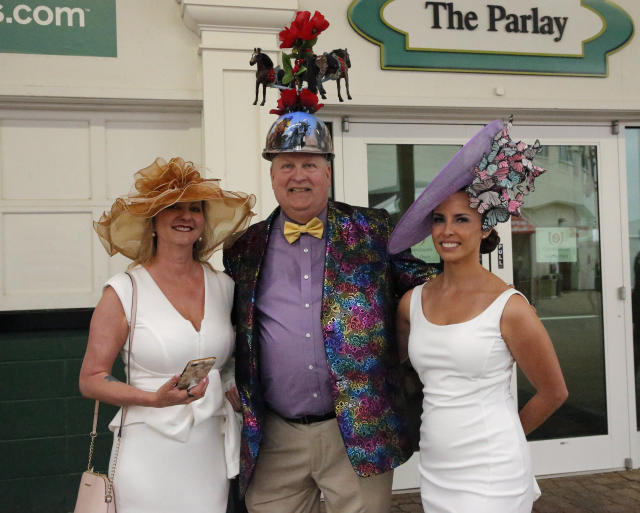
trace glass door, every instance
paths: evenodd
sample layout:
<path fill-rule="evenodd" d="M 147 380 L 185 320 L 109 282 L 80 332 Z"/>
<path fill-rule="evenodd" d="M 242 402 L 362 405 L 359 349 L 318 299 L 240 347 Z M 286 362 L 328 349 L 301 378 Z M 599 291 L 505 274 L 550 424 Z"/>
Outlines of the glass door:
<path fill-rule="evenodd" d="M 500 226 L 501 246 L 482 262 L 503 279 L 523 292 L 534 306 L 552 338 L 564 372 L 570 395 L 564 406 L 543 426 L 529 436 L 537 475 L 622 467 L 630 449 L 626 417 L 626 380 L 617 370 L 625 365 L 624 345 L 613 342 L 624 340 L 624 305 L 617 298 L 617 288 L 622 284 L 621 261 L 620 212 L 618 207 L 617 138 L 609 134 L 608 127 L 521 126 L 513 128 L 512 137 L 530 142 L 539 137 L 545 148 L 535 161 L 549 171 L 536 181 L 537 192 L 528 197 L 522 217 Z M 336 183 L 336 198 L 355 204 L 385 208 L 397 219 L 456 151 L 479 129 L 481 125 L 445 125 L 366 123 L 352 123 L 349 133 L 343 134 L 344 171 L 341 184 Z M 413 459 L 397 471 L 394 485 L 396 489 L 417 487 L 416 458 L 415 454 Z M 439 262 L 433 244 L 428 240 L 413 248 L 415 254 L 429 262 Z M 521 406 L 533 392 L 525 377 L 518 374 L 514 384 Z"/>
<path fill-rule="evenodd" d="M 629 262 L 627 266 L 629 274 L 632 325 L 631 330 L 633 363 L 629 372 L 632 383 L 631 387 L 635 392 L 635 401 L 631 401 L 630 410 L 635 409 L 635 414 L 631 420 L 631 430 L 636 434 L 632 438 L 635 450 L 633 457 L 633 462 L 636 467 L 640 464 L 640 126 L 625 128 L 626 166 L 626 199 L 628 214 L 628 231 L 627 235 L 629 251 Z"/>

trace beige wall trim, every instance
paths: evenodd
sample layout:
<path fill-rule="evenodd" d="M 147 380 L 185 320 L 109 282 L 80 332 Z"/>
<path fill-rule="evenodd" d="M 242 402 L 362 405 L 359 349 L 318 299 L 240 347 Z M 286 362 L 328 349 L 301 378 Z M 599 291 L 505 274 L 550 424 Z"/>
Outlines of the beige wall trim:
<path fill-rule="evenodd" d="M 180 4 L 184 22 L 191 30 L 197 34 L 204 28 L 222 31 L 245 32 L 260 32 L 275 33 L 291 21 L 292 16 L 298 9 L 298 0 L 292 0 L 231 0 L 176 0 Z"/>
<path fill-rule="evenodd" d="M 499 118 L 507 119 L 513 113 L 516 122 L 541 122 L 545 124 L 609 124 L 614 120 L 624 123 L 640 123 L 640 110 L 625 109 L 615 110 L 575 109 L 503 108 L 478 108 L 466 107 L 462 108 L 448 107 L 412 106 L 356 105 L 346 103 L 338 105 L 326 104 L 321 113 L 322 117 L 336 116 L 343 117 L 349 117 L 349 122 L 370 122 L 377 121 L 381 122 L 456 123 L 465 123 L 477 121 L 484 122 L 488 120 Z"/>
<path fill-rule="evenodd" d="M 85 97 L 77 98 L 64 97 L 20 96 L 0 96 L 0 109 L 39 110 L 89 111 L 97 109 L 101 111 L 153 112 L 186 113 L 197 113 L 202 111 L 202 101 L 196 100 L 143 99 L 111 98 L 89 98 Z"/>

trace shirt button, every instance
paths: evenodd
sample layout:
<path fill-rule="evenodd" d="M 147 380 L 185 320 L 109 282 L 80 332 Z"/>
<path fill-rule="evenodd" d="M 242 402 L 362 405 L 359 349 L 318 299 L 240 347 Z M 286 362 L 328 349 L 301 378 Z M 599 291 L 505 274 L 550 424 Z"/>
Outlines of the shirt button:
<path fill-rule="evenodd" d="M 318 394 L 317 393 L 313 393 L 313 397 L 316 398 L 318 397 Z"/>
<path fill-rule="evenodd" d="M 313 369 L 313 365 L 309 365 L 308 367 L 310 371 L 311 370 Z"/>
<path fill-rule="evenodd" d="M 309 251 L 309 249 L 308 248 L 304 248 L 303 251 L 304 253 L 308 253 Z"/>
<path fill-rule="evenodd" d="M 305 308 L 310 308 L 310 304 L 309 303 L 305 303 Z"/>
<path fill-rule="evenodd" d="M 305 332 L 305 337 L 307 338 L 311 338 L 311 335 L 308 331 L 306 334 Z"/>
<path fill-rule="evenodd" d="M 309 279 L 309 276 L 310 275 L 306 274 L 303 276 L 305 280 Z"/>

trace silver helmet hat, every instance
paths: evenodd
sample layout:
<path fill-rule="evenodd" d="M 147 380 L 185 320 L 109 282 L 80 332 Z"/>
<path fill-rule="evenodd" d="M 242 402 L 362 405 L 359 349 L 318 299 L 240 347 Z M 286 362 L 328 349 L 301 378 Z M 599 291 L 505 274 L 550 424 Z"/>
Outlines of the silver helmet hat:
<path fill-rule="evenodd" d="M 263 158 L 270 161 L 277 155 L 281 153 L 307 153 L 323 155 L 330 159 L 334 156 L 331 135 L 325 123 L 312 114 L 302 111 L 293 111 L 282 115 L 273 123 L 267 135 L 265 147 L 262 154 Z"/>

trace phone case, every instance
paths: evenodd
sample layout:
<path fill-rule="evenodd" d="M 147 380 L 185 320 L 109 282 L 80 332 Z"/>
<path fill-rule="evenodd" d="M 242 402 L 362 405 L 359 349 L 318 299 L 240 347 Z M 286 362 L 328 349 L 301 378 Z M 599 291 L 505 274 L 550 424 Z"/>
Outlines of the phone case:
<path fill-rule="evenodd" d="M 191 360 L 187 363 L 181 375 L 180 380 L 177 386 L 180 389 L 186 389 L 197 385 L 199 381 L 206 377 L 211 369 L 214 365 L 217 357 L 206 357 L 208 358 L 203 358 Z"/>

